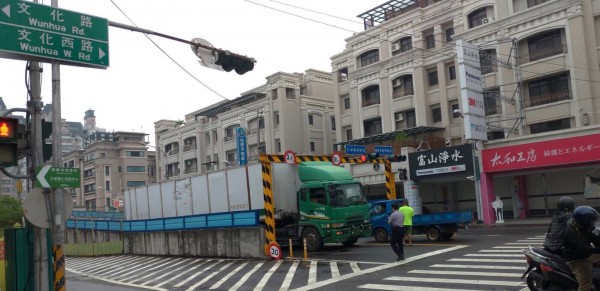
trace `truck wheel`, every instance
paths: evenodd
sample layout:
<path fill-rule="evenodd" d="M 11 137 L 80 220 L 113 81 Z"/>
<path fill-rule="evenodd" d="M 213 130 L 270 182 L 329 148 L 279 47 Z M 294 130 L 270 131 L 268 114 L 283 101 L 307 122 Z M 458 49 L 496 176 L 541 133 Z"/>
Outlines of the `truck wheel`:
<path fill-rule="evenodd" d="M 438 241 L 441 239 L 441 235 L 440 231 L 437 228 L 433 227 L 429 227 L 425 232 L 425 234 L 428 240 L 431 241 Z"/>
<path fill-rule="evenodd" d="M 357 243 L 358 238 L 352 238 L 354 239 L 350 239 L 343 242 L 341 243 L 346 247 L 350 247 Z"/>
<path fill-rule="evenodd" d="M 376 229 L 375 232 L 374 236 L 376 241 L 380 243 L 385 243 L 388 239 L 388 235 L 386 230 L 380 228 L 378 229 Z"/>
<path fill-rule="evenodd" d="M 306 239 L 307 250 L 310 251 L 317 251 L 321 250 L 323 246 L 323 242 L 320 233 L 315 228 L 311 227 L 308 227 L 304 229 L 302 236 L 303 239 Z"/>

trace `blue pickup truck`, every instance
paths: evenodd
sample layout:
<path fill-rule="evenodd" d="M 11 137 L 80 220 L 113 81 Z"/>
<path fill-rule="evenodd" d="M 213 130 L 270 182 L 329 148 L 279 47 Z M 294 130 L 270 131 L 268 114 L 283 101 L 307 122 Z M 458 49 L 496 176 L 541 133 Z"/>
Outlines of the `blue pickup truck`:
<path fill-rule="evenodd" d="M 453 237 L 459 228 L 467 229 L 473 218 L 473 212 L 469 210 L 465 211 L 447 212 L 415 215 L 413 218 L 413 235 L 425 234 L 428 240 L 432 241 L 447 240 Z M 396 203 L 401 206 L 403 199 L 397 199 L 395 200 L 378 200 L 369 202 L 370 216 L 372 227 L 372 234 L 377 242 L 386 242 L 391 235 L 391 228 L 387 221 L 389 216 L 392 212 L 392 204 Z"/>

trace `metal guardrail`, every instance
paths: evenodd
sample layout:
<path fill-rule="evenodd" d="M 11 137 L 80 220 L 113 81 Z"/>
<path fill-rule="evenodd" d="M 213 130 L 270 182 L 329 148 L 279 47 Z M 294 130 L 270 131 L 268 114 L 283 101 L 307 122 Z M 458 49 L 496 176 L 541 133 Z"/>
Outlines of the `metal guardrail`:
<path fill-rule="evenodd" d="M 92 218 L 113 219 L 124 219 L 124 213 L 120 212 L 115 212 L 93 211 L 77 211 L 73 210 L 71 216 L 74 217 Z"/>
<path fill-rule="evenodd" d="M 79 220 L 69 219 L 66 223 L 67 228 L 78 229 L 132 232 L 168 231 L 213 228 L 246 227 L 258 226 L 259 222 L 259 210 L 253 210 L 251 211 L 242 211 L 218 213 L 214 214 L 185 216 L 142 220 Z"/>

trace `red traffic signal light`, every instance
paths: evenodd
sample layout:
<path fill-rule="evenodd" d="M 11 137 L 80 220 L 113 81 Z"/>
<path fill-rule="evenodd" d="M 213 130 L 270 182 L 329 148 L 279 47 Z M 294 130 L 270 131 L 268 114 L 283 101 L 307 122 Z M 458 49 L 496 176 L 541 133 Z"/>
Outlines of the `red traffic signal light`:
<path fill-rule="evenodd" d="M 18 140 L 17 136 L 18 124 L 18 119 L 14 118 L 4 117 L 0 117 L 0 166 L 5 167 L 16 166 L 17 164 Z"/>
<path fill-rule="evenodd" d="M 14 118 L 2 117 L 0 117 L 0 142 L 13 142 L 17 141 L 16 134 L 17 129 L 18 125 L 18 120 Z"/>

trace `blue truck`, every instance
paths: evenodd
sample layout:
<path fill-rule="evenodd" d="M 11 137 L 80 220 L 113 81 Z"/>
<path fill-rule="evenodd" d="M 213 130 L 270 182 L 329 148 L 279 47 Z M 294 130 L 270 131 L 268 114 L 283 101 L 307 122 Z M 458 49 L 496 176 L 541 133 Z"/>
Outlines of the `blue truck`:
<path fill-rule="evenodd" d="M 447 240 L 453 237 L 459 228 L 467 229 L 473 218 L 472 210 L 463 211 L 447 212 L 415 215 L 413 218 L 413 235 L 424 234 L 429 241 L 434 241 Z M 370 219 L 372 226 L 372 234 L 377 242 L 386 242 L 391 235 L 391 228 L 388 222 L 388 218 L 392 211 L 392 205 L 396 203 L 401 206 L 403 199 L 397 199 L 395 200 L 378 200 L 369 202 Z"/>

